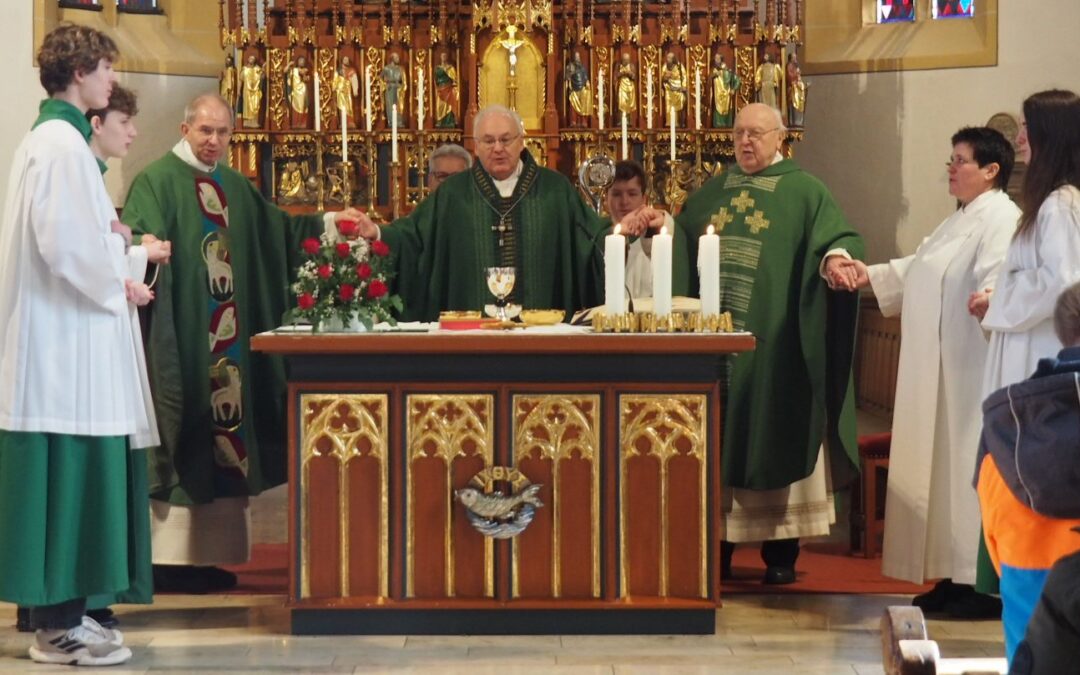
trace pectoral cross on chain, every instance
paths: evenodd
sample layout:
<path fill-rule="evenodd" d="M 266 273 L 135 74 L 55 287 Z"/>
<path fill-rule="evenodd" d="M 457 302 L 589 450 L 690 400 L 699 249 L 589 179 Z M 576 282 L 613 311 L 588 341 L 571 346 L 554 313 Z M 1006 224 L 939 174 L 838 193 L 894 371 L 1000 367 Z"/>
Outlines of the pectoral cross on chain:
<path fill-rule="evenodd" d="M 507 220 L 507 215 L 502 215 L 496 225 L 492 225 L 492 231 L 498 234 L 498 246 L 500 247 L 504 246 L 504 234 L 509 228 L 509 224 Z"/>

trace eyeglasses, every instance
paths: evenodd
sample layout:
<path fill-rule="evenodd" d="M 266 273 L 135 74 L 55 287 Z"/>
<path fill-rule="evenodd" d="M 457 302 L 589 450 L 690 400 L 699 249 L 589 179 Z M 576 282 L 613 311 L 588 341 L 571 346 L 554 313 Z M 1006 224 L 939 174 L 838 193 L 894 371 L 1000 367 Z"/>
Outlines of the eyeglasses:
<path fill-rule="evenodd" d="M 486 149 L 492 149 L 497 146 L 500 146 L 506 148 L 519 139 L 521 134 L 512 136 L 496 138 L 486 137 L 482 138 L 477 141 L 478 145 Z"/>
<path fill-rule="evenodd" d="M 777 127 L 766 130 L 748 129 L 735 129 L 733 135 L 736 140 L 740 140 L 745 137 L 746 138 L 753 142 L 760 141 L 766 135 L 774 131 L 778 131 L 780 127 Z"/>
<path fill-rule="evenodd" d="M 966 158 L 959 156 L 952 156 L 946 163 L 947 168 L 960 168 L 966 165 L 975 163 L 975 160 Z"/>

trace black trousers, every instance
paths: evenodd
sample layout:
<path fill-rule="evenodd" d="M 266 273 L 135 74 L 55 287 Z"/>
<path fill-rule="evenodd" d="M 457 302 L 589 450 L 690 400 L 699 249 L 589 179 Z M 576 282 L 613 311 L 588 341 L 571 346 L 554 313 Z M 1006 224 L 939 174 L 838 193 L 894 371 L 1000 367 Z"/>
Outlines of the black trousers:
<path fill-rule="evenodd" d="M 29 627 L 33 629 L 54 630 L 66 630 L 80 625 L 86 608 L 86 598 L 78 598 L 58 604 L 25 608 L 20 607 L 19 611 L 27 610 L 29 614 Z"/>
<path fill-rule="evenodd" d="M 800 549 L 798 538 L 764 541 L 761 545 L 761 557 L 767 566 L 794 568 Z M 722 565 L 730 569 L 732 556 L 736 546 L 733 542 L 722 541 Z"/>

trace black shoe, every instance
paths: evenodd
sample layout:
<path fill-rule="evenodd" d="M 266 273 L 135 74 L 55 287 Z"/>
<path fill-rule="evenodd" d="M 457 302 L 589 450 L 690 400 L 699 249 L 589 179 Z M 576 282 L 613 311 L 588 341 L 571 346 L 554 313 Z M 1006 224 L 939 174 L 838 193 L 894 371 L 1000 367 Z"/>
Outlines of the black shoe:
<path fill-rule="evenodd" d="M 944 609 L 951 618 L 970 620 L 986 619 L 991 620 L 1000 620 L 1002 615 L 1002 602 L 999 597 L 991 595 L 979 593 L 973 589 L 968 593 L 964 593 L 958 597 L 947 602 Z"/>
<path fill-rule="evenodd" d="M 17 607 L 17 616 L 16 627 L 17 631 L 25 633 L 35 631 L 30 625 L 30 609 L 27 607 L 21 607 Z"/>
<path fill-rule="evenodd" d="M 107 628 L 112 628 L 118 625 L 120 621 L 115 617 L 114 611 L 107 607 L 102 609 L 87 610 L 86 615 L 95 620 L 100 626 Z"/>
<path fill-rule="evenodd" d="M 204 594 L 210 591 L 207 579 L 196 567 L 188 565 L 162 565 L 154 564 L 153 571 L 154 590 L 158 592 L 170 592 L 190 594 Z"/>
<path fill-rule="evenodd" d="M 225 569 L 213 566 L 195 568 L 200 575 L 205 579 L 208 590 L 213 591 L 227 590 L 234 588 L 237 584 L 237 575 Z"/>
<path fill-rule="evenodd" d="M 735 544 L 727 541 L 721 541 L 721 581 L 731 580 L 734 578 L 732 566 L 732 561 L 735 548 Z"/>
<path fill-rule="evenodd" d="M 763 583 L 773 585 L 784 585 L 796 582 L 796 575 L 794 567 L 776 566 L 768 566 L 764 576 Z"/>
<path fill-rule="evenodd" d="M 925 613 L 935 613 L 944 611 L 947 603 L 957 595 L 960 591 L 961 586 L 953 583 L 950 579 L 943 579 L 936 584 L 930 591 L 914 596 L 911 605 L 919 608 Z"/>

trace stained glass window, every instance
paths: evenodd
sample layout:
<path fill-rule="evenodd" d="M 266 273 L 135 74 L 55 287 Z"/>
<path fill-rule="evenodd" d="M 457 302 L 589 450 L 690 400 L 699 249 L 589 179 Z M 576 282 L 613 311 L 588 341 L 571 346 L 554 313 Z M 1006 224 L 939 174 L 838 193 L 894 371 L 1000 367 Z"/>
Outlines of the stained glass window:
<path fill-rule="evenodd" d="M 915 19 L 914 0 L 877 0 L 877 23 L 913 22 Z M 933 0 L 937 2 L 940 0 Z"/>
<path fill-rule="evenodd" d="M 934 19 L 956 18 L 970 18 L 974 16 L 974 9 L 975 0 L 933 0 L 932 4 L 933 16 Z"/>

